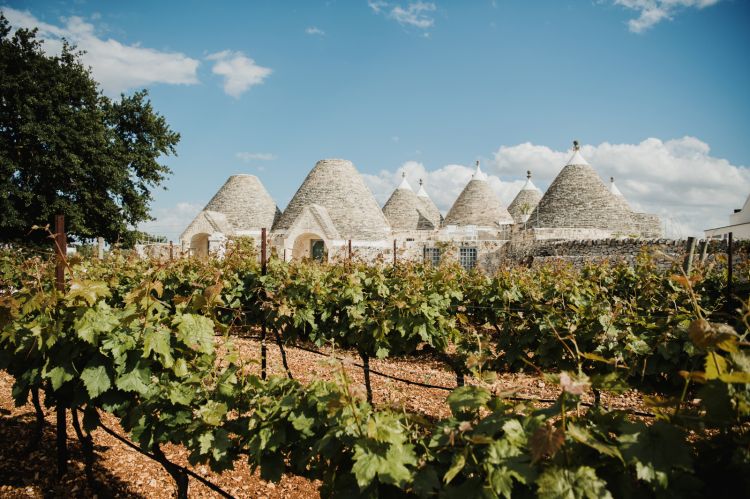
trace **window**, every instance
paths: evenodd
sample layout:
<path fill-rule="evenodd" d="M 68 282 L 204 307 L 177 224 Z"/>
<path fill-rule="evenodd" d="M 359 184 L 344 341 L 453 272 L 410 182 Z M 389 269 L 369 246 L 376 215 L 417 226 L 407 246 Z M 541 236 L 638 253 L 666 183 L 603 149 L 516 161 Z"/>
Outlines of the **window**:
<path fill-rule="evenodd" d="M 432 247 L 424 247 L 424 262 L 429 263 L 436 266 L 439 265 L 441 257 L 441 249 Z"/>
<path fill-rule="evenodd" d="M 460 264 L 464 269 L 468 270 L 476 266 L 477 256 L 477 248 L 467 247 L 469 248 L 460 248 L 460 252 L 459 256 L 460 260 Z"/>

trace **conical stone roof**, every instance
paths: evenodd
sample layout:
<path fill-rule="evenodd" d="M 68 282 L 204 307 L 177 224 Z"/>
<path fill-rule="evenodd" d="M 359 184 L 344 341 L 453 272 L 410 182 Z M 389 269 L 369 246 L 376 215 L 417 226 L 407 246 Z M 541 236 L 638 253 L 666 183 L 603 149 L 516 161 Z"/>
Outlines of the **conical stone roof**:
<path fill-rule="evenodd" d="M 475 225 L 481 227 L 490 227 L 494 228 L 500 225 L 514 224 L 513 219 L 506 208 L 502 206 L 500 201 L 492 190 L 487 180 L 487 175 L 482 172 L 478 161 L 476 169 L 470 181 L 463 190 L 449 211 L 444 221 L 444 225 Z"/>
<path fill-rule="evenodd" d="M 369 240 L 381 240 L 389 237 L 390 227 L 377 202 L 352 163 L 342 159 L 325 159 L 318 162 L 308 175 L 274 226 L 275 231 L 287 231 L 307 205 L 317 204 L 325 208 L 342 239 Z"/>
<path fill-rule="evenodd" d="M 383 208 L 383 212 L 390 225 L 393 230 L 418 230 L 433 229 L 434 225 L 430 222 L 423 212 L 422 203 L 411 187 L 406 179 L 404 173 L 404 177 L 400 185 L 394 191 L 386 203 Z"/>
<path fill-rule="evenodd" d="M 443 216 L 435 204 L 429 196 L 424 187 L 421 178 L 420 181 L 420 187 L 417 193 L 418 201 L 419 199 L 424 214 L 435 229 L 439 228 L 441 225 L 443 220 Z"/>
<path fill-rule="evenodd" d="M 256 176 L 245 174 L 232 175 L 207 204 L 203 211 L 212 211 L 224 214 L 236 232 L 245 231 L 254 231 L 263 228 L 271 228 L 280 212 L 274 201 L 261 182 Z"/>
<path fill-rule="evenodd" d="M 633 231 L 632 213 L 623 200 L 618 200 L 604 184 L 599 176 L 581 155 L 576 142 L 574 153 L 566 165 L 554 180 L 531 215 L 530 220 L 534 227 L 547 228 L 596 228 L 628 233 Z"/>
<path fill-rule="evenodd" d="M 624 206 L 627 210 L 631 210 L 630 206 L 624 196 L 618 188 L 615 183 L 614 177 L 610 177 L 610 184 L 609 189 L 610 193 L 614 196 L 616 202 Z"/>
<path fill-rule="evenodd" d="M 535 186 L 531 180 L 531 172 L 527 170 L 527 181 L 520 191 L 508 207 L 508 211 L 511 215 L 516 223 L 523 223 L 527 221 L 530 215 L 537 205 L 542 197 L 541 191 Z"/>

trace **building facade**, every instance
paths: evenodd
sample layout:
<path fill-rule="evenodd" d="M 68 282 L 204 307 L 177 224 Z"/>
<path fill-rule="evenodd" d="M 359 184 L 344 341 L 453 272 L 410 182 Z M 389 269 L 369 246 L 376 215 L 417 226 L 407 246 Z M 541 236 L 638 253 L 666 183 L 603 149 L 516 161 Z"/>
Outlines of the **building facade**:
<path fill-rule="evenodd" d="M 655 215 L 634 212 L 611 179 L 609 188 L 582 156 L 576 142 L 570 159 L 544 194 L 531 182 L 531 173 L 527 171 L 527 181 L 508 208 L 497 198 L 478 162 L 472 176 L 444 218 L 421 183 L 417 193 L 404 177 L 381 209 L 352 162 L 341 159 L 325 159 L 316 163 L 284 211 L 280 212 L 258 178 L 251 175 L 236 175 L 231 177 L 181 235 L 181 247 L 197 257 L 221 253 L 229 239 L 248 235 L 258 240 L 262 227 L 267 229 L 272 251 L 285 260 L 309 258 L 326 261 L 351 257 L 371 261 L 396 258 L 437 262 L 446 258 L 456 259 L 465 267 L 479 266 L 490 269 L 496 266 L 509 249 L 544 241 L 623 239 L 628 238 L 657 238 L 661 236 L 660 221 Z"/>

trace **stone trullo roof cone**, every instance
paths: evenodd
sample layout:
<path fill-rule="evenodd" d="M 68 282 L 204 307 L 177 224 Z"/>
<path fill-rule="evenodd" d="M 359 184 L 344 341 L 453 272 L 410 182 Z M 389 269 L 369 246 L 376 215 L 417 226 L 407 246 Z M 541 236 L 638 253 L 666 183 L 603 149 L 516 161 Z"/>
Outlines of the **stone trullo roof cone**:
<path fill-rule="evenodd" d="M 274 201 L 261 182 L 256 176 L 247 174 L 238 174 L 230 177 L 204 208 L 205 211 L 212 211 L 223 213 L 236 232 L 247 231 L 256 231 L 262 228 L 270 229 L 280 212 Z"/>
<path fill-rule="evenodd" d="M 626 232 L 632 231 L 632 213 L 625 203 L 617 199 L 604 184 L 599 176 L 581 155 L 578 142 L 574 140 L 574 153 L 547 190 L 529 219 L 532 225 L 539 228 L 590 228 Z"/>
<path fill-rule="evenodd" d="M 443 216 L 435 204 L 429 196 L 424 187 L 422 179 L 419 180 L 420 187 L 417 193 L 417 196 L 423 210 L 424 214 L 435 229 L 439 228 L 441 225 L 443 220 Z"/>
<path fill-rule="evenodd" d="M 306 207 L 313 204 L 318 205 L 326 210 L 341 237 L 345 239 L 364 240 L 383 240 L 389 236 L 390 227 L 377 202 L 351 161 L 340 159 L 325 159 L 317 162 L 293 197 L 275 225 L 273 230 L 282 232 L 288 230 Z"/>
<path fill-rule="evenodd" d="M 197 233 L 208 232 L 220 232 L 226 235 L 240 235 L 259 232 L 264 227 L 270 230 L 275 221 L 281 214 L 273 199 L 256 176 L 245 174 L 238 174 L 230 177 L 180 236 L 180 240 L 187 241 Z"/>
<path fill-rule="evenodd" d="M 383 207 L 383 212 L 390 225 L 393 230 L 404 230 L 435 229 L 434 225 L 431 223 L 423 212 L 423 208 L 421 202 L 406 179 L 404 171 L 402 181 L 392 194 Z"/>
<path fill-rule="evenodd" d="M 451 208 L 444 220 L 444 225 L 474 225 L 480 227 L 490 227 L 494 228 L 501 225 L 509 225 L 514 223 L 512 218 L 508 211 L 501 203 L 489 185 L 487 175 L 481 171 L 481 168 L 477 160 L 475 171 L 470 181 L 463 190 Z"/>
<path fill-rule="evenodd" d="M 508 207 L 508 211 L 511 215 L 516 223 L 523 223 L 527 221 L 531 214 L 538 204 L 542 197 L 541 191 L 535 186 L 531 180 L 531 171 L 527 171 L 527 180 L 523 187 Z"/>

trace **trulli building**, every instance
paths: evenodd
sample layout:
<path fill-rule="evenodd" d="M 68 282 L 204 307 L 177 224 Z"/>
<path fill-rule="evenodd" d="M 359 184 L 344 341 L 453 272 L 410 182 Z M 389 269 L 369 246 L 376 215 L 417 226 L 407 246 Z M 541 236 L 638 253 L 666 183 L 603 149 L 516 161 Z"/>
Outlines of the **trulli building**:
<path fill-rule="evenodd" d="M 542 197 L 542 193 L 533 183 L 531 179 L 531 170 L 527 171 L 527 181 L 508 207 L 508 211 L 516 224 L 526 224 L 531 214 L 538 204 Z"/>
<path fill-rule="evenodd" d="M 389 247 L 392 230 L 379 205 L 351 161 L 340 159 L 324 159 L 316 163 L 271 230 L 274 248 L 286 259 L 313 257 L 320 259 L 333 257 L 336 253 L 342 253 L 351 239 L 353 248 L 368 252 Z"/>
<path fill-rule="evenodd" d="M 317 162 L 282 213 L 257 177 L 250 175 L 233 175 L 192 222 L 181 236 L 183 247 L 198 257 L 219 250 L 228 238 L 250 235 L 257 240 L 262 228 L 267 228 L 272 251 L 286 260 L 308 258 L 328 260 L 346 256 L 350 245 L 356 258 L 372 260 L 379 256 L 392 257 L 394 248 L 399 258 L 437 262 L 451 254 L 466 266 L 483 265 L 490 268 L 516 247 L 528 247 L 553 241 L 625 238 L 655 238 L 661 235 L 659 219 L 653 215 L 634 212 L 611 178 L 608 187 L 583 157 L 576 142 L 572 155 L 544 194 L 532 182 L 531 173 L 527 171 L 526 182 L 507 208 L 496 195 L 478 161 L 472 176 L 444 217 L 428 194 L 421 180 L 416 193 L 404 174 L 382 209 L 352 163 L 342 159 L 325 159 Z M 743 213 L 750 213 L 747 202 Z"/>
<path fill-rule="evenodd" d="M 573 154 L 549 187 L 530 216 L 528 225 L 533 229 L 535 239 L 600 239 L 630 237 L 659 237 L 661 233 L 660 223 L 657 216 L 633 212 L 623 197 L 606 186 L 596 172 L 583 157 L 576 141 Z"/>
<path fill-rule="evenodd" d="M 473 175 L 448 212 L 443 223 L 445 232 L 463 235 L 477 233 L 478 237 L 489 237 L 494 238 L 498 232 L 504 232 L 514 224 L 514 220 L 506 208 L 500 201 L 488 183 L 488 177 L 481 169 L 478 160 Z"/>
<path fill-rule="evenodd" d="M 240 174 L 231 176 L 184 231 L 179 238 L 184 249 L 189 249 L 191 254 L 198 256 L 206 256 L 209 252 L 222 248 L 227 238 L 245 236 L 258 239 L 262 228 L 270 228 L 281 214 L 278 207 L 259 179 L 255 175 Z"/>

